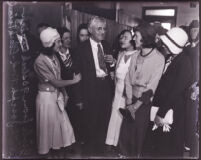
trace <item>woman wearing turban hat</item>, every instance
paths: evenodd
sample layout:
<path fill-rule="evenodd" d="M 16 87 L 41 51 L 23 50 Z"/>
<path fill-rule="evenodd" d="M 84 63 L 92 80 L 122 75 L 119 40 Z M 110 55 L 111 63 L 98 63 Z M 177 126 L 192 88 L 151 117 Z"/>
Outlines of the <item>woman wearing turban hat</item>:
<path fill-rule="evenodd" d="M 56 150 L 62 147 L 66 147 L 70 145 L 75 142 L 75 139 L 73 130 L 67 114 L 64 108 L 67 103 L 68 97 L 64 87 L 68 85 L 74 84 L 80 81 L 81 78 L 80 75 L 75 75 L 73 80 L 62 80 L 60 73 L 60 65 L 58 60 L 55 54 L 61 46 L 61 40 L 59 34 L 56 29 L 49 27 L 41 32 L 40 37 L 43 47 L 41 54 L 37 58 L 34 64 L 34 68 L 36 73 L 39 80 L 38 89 L 38 94 L 36 100 L 37 136 L 38 154 L 47 154 L 51 148 Z"/>

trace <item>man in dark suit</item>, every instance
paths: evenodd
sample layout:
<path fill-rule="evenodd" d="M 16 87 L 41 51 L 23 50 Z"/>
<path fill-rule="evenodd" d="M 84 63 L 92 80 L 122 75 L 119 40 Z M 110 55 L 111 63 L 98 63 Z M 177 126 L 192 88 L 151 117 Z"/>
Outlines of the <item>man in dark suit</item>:
<path fill-rule="evenodd" d="M 166 66 L 165 66 L 163 75 L 160 80 L 153 100 L 153 105 L 159 107 L 157 114 L 154 121 L 157 126 L 162 126 L 155 130 L 154 133 L 155 136 L 154 141 L 156 148 L 156 152 L 157 156 L 164 157 L 183 157 L 184 139 L 184 133 L 185 111 L 185 107 L 187 91 L 190 86 L 192 79 L 192 67 L 189 58 L 183 53 L 183 49 L 188 39 L 187 33 L 180 28 L 175 27 L 170 30 L 164 35 L 160 36 L 162 43 L 163 48 L 166 54 L 171 55 L 166 62 Z M 170 132 L 163 132 L 163 127 L 165 124 L 164 119 L 165 115 L 169 109 L 173 109 L 173 123 L 171 126 Z"/>
<path fill-rule="evenodd" d="M 91 150 L 92 154 L 98 152 L 102 151 L 106 137 L 109 120 L 111 112 L 112 96 L 112 81 L 110 76 L 110 72 L 112 68 L 114 60 L 111 54 L 112 53 L 109 46 L 106 41 L 104 41 L 106 30 L 106 20 L 102 18 L 95 16 L 90 20 L 88 28 L 91 35 L 89 40 L 85 41 L 79 46 L 76 51 L 74 57 L 75 62 L 79 65 L 79 67 L 82 77 L 81 83 L 82 89 L 84 107 L 85 117 L 85 134 L 86 142 L 88 145 L 87 149 Z"/>
<path fill-rule="evenodd" d="M 16 34 L 14 34 L 14 38 L 16 41 L 16 47 L 18 48 L 16 54 L 17 56 L 18 54 L 18 59 L 20 62 L 20 67 L 17 69 L 20 69 L 20 74 L 22 81 L 22 87 L 25 89 L 29 90 L 24 96 L 25 100 L 27 101 L 27 105 L 30 106 L 34 106 L 36 93 L 37 93 L 37 80 L 33 69 L 33 65 L 34 61 L 38 55 L 37 50 L 37 48 L 39 45 L 35 36 L 33 36 L 30 32 L 30 25 L 29 21 L 22 16 L 19 16 L 19 15 L 15 17 L 15 20 Z M 11 59 L 14 61 L 18 61 L 13 57 L 11 57 L 15 59 Z M 34 107 L 29 107 L 32 108 Z"/>

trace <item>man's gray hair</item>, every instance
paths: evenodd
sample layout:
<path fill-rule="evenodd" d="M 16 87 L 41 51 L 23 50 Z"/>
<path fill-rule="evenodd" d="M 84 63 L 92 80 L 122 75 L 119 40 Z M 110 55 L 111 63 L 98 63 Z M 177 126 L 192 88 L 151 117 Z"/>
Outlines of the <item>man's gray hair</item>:
<path fill-rule="evenodd" d="M 89 20 L 88 27 L 88 28 L 92 28 L 91 27 L 96 25 L 97 21 L 101 22 L 106 24 L 106 19 L 102 18 L 103 17 L 94 16 Z"/>

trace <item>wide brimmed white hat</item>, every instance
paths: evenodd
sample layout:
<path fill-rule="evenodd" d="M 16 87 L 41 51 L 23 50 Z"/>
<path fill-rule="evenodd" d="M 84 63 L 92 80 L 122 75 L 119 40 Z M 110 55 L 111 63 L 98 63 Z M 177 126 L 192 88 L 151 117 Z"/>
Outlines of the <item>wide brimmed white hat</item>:
<path fill-rule="evenodd" d="M 183 48 L 187 42 L 188 40 L 188 36 L 186 32 L 182 29 L 178 27 L 175 27 L 173 28 L 166 33 L 165 35 L 161 35 L 160 38 L 162 41 L 168 48 L 172 53 L 173 54 L 178 54 L 182 52 Z"/>
<path fill-rule="evenodd" d="M 40 39 L 42 43 L 45 48 L 50 47 L 52 46 L 56 39 L 60 38 L 60 36 L 56 29 L 49 27 L 45 29 L 40 33 Z"/>

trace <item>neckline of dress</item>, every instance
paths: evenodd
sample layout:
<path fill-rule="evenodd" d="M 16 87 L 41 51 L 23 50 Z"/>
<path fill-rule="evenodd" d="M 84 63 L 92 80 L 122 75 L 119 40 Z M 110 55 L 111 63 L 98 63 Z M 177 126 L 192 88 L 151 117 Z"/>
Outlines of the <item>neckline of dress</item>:
<path fill-rule="evenodd" d="M 130 51 L 125 51 L 125 54 L 123 55 L 130 55 L 134 53 L 136 51 L 134 50 Z"/>
<path fill-rule="evenodd" d="M 140 51 L 140 55 L 143 57 L 145 57 L 151 54 L 154 49 L 153 47 L 146 55 L 142 55 L 142 50 Z"/>

